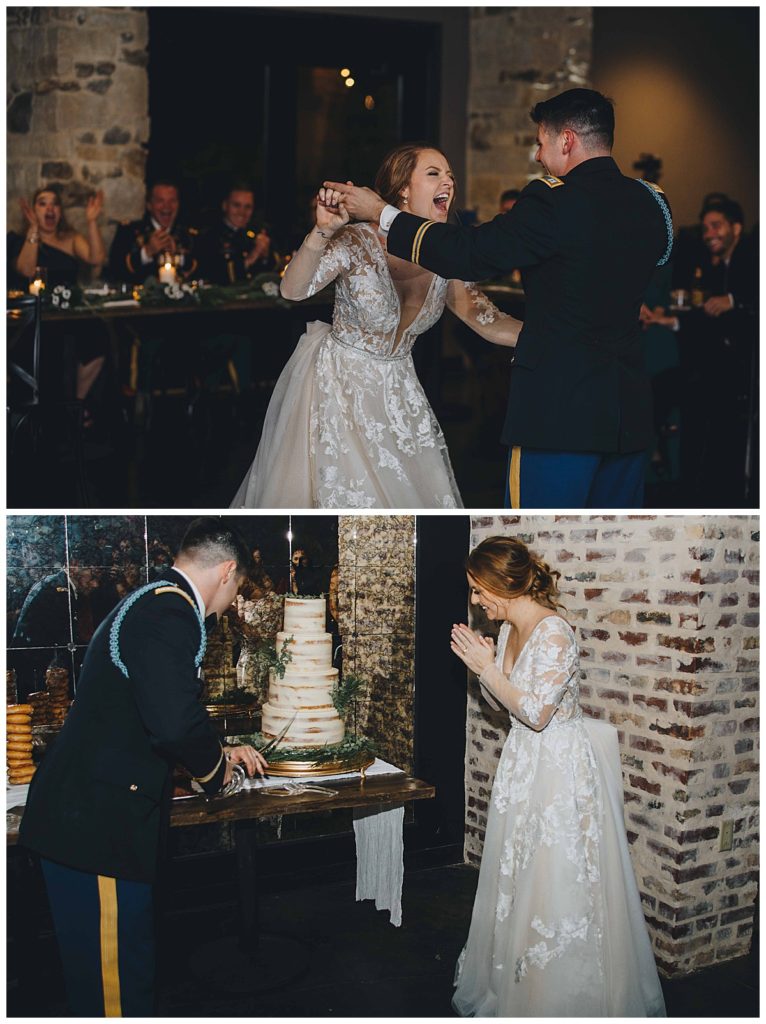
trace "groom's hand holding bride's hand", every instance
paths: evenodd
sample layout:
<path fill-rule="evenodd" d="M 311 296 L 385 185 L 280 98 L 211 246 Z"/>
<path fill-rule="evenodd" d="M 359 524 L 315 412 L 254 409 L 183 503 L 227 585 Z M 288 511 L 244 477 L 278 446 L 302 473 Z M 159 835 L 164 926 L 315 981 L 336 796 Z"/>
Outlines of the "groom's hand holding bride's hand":
<path fill-rule="evenodd" d="M 451 649 L 464 663 L 472 671 L 478 675 L 486 668 L 494 663 L 495 655 L 495 646 L 493 640 L 473 632 L 466 624 L 453 624 L 451 636 Z"/>
<path fill-rule="evenodd" d="M 322 187 L 318 192 L 316 212 L 316 226 L 318 231 L 323 237 L 327 238 L 332 236 L 350 221 L 350 215 L 343 202 L 339 202 L 338 194 Z"/>
<path fill-rule="evenodd" d="M 330 202 L 336 204 L 340 203 L 355 220 L 372 222 L 377 223 L 386 204 L 380 196 L 370 188 L 354 186 L 352 182 L 342 183 L 327 181 L 324 184 L 324 192 L 330 197 Z"/>

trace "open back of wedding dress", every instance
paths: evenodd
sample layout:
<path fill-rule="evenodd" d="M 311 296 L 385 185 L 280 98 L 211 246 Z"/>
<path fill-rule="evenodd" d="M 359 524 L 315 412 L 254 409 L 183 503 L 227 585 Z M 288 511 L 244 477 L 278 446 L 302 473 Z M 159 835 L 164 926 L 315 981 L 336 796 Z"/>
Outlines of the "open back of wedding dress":
<path fill-rule="evenodd" d="M 521 693 L 519 717 L 513 717 L 494 781 L 477 891 L 467 943 L 458 961 L 453 1006 L 462 1016 L 539 1017 L 665 1016 L 664 1003 L 629 855 L 623 817 L 622 779 L 616 730 L 610 725 L 583 717 L 578 698 L 578 650 L 571 627 L 557 615 L 543 618 L 520 653 L 507 681 Z M 510 628 L 506 623 L 500 631 L 495 666 L 501 670 Z M 542 723 L 554 706 L 558 708 L 540 732 L 531 727 Z M 490 693 L 484 695 L 498 708 Z"/>
<path fill-rule="evenodd" d="M 450 508 L 462 506 L 441 430 L 416 375 L 411 354 L 416 337 L 434 325 L 443 312 L 449 282 L 435 275 L 415 320 L 400 330 L 401 310 L 384 251 L 371 225 L 358 223 L 342 229 L 323 250 L 311 278 L 302 283 L 300 298 L 311 296 L 335 280 L 336 288 L 332 327 L 318 321 L 310 324 L 278 380 L 268 409 L 257 455 L 233 502 L 231 507 L 414 508 Z"/>

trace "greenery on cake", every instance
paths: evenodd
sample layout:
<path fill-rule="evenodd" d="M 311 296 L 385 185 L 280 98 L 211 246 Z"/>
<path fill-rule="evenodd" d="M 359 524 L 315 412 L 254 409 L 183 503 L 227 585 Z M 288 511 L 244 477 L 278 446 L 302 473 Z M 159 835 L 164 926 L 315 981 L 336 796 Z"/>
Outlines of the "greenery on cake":
<path fill-rule="evenodd" d="M 278 654 L 275 641 L 264 640 L 252 646 L 251 651 L 254 675 L 259 678 L 265 675 L 272 668 L 278 678 L 283 679 L 288 664 L 293 660 L 289 645 L 294 639 L 294 635 L 290 635 L 283 644 L 280 652 Z"/>
<path fill-rule="evenodd" d="M 367 684 L 365 680 L 352 673 L 344 673 L 342 680 L 339 678 L 338 682 L 332 691 L 332 703 L 340 717 L 344 718 L 352 705 L 359 697 Z"/>
<path fill-rule="evenodd" d="M 288 761 L 304 761 L 308 763 L 319 764 L 337 761 L 343 761 L 364 754 L 374 757 L 376 752 L 370 741 L 365 738 L 358 738 L 347 736 L 340 743 L 311 747 L 288 747 L 281 744 L 267 752 L 266 757 L 270 765 Z M 260 749 L 267 745 L 272 738 L 259 733 L 226 737 L 227 743 L 234 745 L 248 744 Z"/>
<path fill-rule="evenodd" d="M 293 594 L 285 595 L 291 600 L 316 600 L 326 598 L 328 594 L 322 593 L 313 595 L 309 594 Z"/>

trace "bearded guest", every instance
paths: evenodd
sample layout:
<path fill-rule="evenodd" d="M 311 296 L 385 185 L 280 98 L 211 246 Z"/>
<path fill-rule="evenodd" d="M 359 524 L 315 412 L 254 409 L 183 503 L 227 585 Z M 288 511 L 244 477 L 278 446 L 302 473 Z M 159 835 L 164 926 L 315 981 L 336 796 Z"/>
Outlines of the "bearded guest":
<path fill-rule="evenodd" d="M 744 216 L 740 205 L 727 197 L 708 202 L 701 211 L 701 235 L 704 246 L 693 275 L 697 306 L 670 316 L 661 309 L 647 320 L 678 332 L 683 386 L 681 414 L 681 472 L 689 504 L 695 507 L 757 505 L 757 433 L 754 414 L 757 406 L 758 268 L 757 246 L 744 232 Z"/>

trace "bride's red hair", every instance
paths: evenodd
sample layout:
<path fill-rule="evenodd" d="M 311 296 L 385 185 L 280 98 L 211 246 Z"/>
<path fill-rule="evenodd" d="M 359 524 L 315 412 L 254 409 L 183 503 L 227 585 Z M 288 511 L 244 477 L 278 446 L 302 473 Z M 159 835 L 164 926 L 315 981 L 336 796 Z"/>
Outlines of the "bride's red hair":
<path fill-rule="evenodd" d="M 495 536 L 486 539 L 470 552 L 465 563 L 466 571 L 487 591 L 507 599 L 528 595 L 538 603 L 554 611 L 559 607 L 557 582 L 561 574 L 531 552 L 524 543 L 512 537 Z"/>

